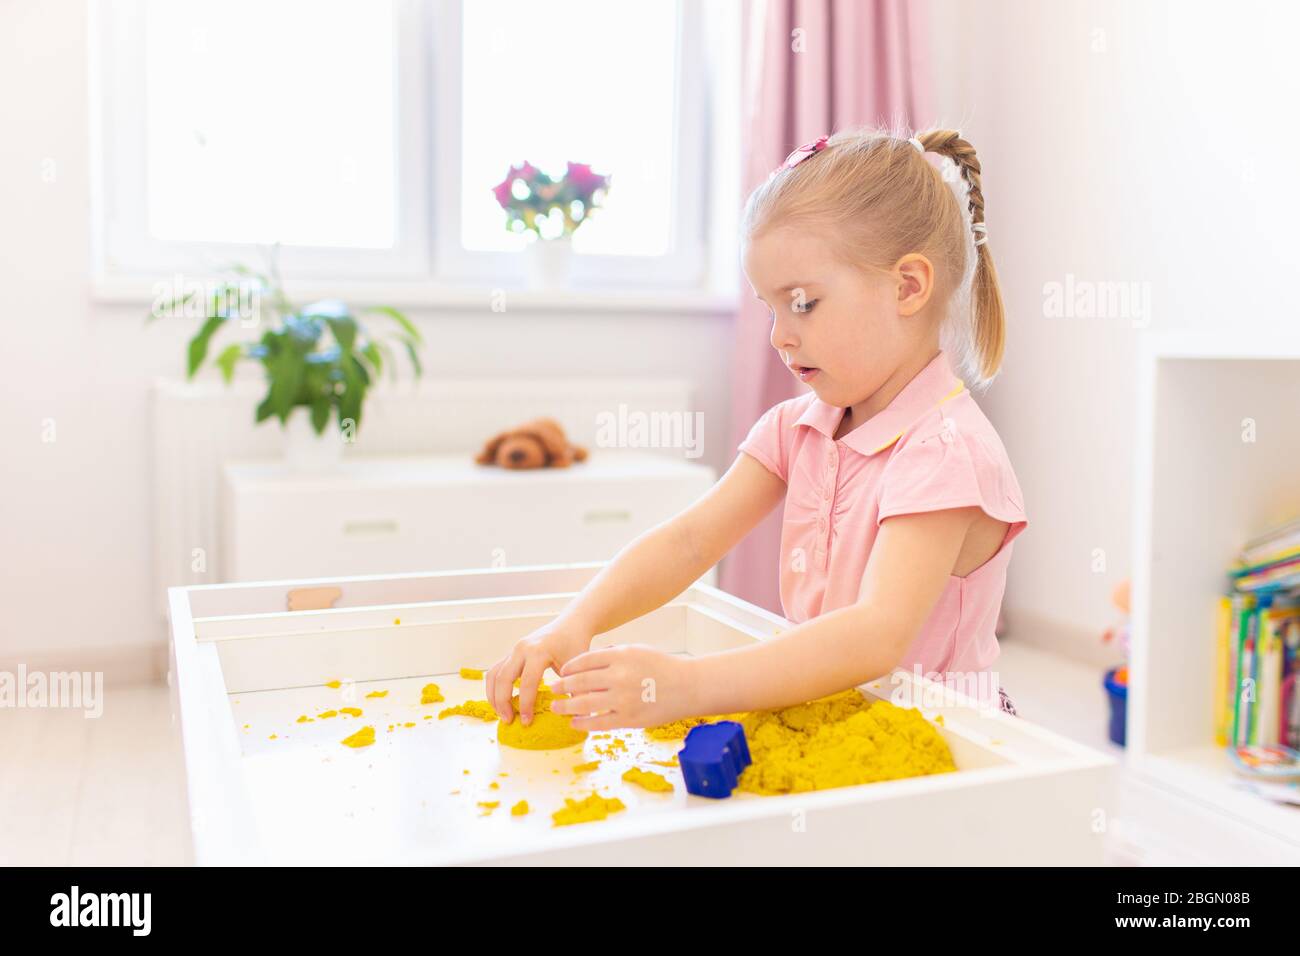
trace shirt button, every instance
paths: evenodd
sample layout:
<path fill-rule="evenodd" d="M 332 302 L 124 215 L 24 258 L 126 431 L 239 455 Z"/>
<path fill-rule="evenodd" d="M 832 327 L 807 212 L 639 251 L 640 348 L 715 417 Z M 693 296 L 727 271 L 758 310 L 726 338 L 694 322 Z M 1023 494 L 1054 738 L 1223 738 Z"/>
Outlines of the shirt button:
<path fill-rule="evenodd" d="M 831 489 L 829 485 L 826 485 L 823 490 L 823 497 L 829 500 L 831 493 Z"/>
<path fill-rule="evenodd" d="M 818 526 L 819 530 L 824 530 L 826 526 L 826 521 L 824 517 L 819 517 L 818 522 Z"/>

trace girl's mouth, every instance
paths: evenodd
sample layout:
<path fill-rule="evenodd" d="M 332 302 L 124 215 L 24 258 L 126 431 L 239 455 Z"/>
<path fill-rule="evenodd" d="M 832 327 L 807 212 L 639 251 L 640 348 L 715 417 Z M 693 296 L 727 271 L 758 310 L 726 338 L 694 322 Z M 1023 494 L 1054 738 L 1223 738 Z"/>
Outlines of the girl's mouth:
<path fill-rule="evenodd" d="M 817 375 L 820 370 L 817 368 L 806 367 L 792 364 L 790 369 L 804 382 L 808 382 Z"/>

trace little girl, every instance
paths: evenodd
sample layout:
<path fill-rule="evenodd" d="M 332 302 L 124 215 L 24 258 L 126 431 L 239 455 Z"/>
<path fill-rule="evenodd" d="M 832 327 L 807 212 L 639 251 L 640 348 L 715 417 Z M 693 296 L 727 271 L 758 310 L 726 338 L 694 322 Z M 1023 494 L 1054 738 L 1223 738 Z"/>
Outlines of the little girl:
<path fill-rule="evenodd" d="M 558 672 L 552 709 L 585 730 L 648 726 L 688 717 L 789 706 L 857 686 L 900 667 L 942 680 L 986 704 L 1016 713 L 990 668 L 1000 651 L 994 634 L 1013 541 L 1027 526 L 1020 489 L 1001 441 L 952 366 L 954 351 L 966 377 L 985 385 L 999 369 L 1004 343 L 1004 311 L 987 239 L 979 164 L 972 146 L 955 131 L 937 129 L 906 140 L 874 129 L 838 133 L 796 150 L 748 199 L 742 220 L 742 255 L 748 283 L 771 311 L 771 343 L 792 373 L 812 391 L 772 407 L 754 424 L 727 473 L 696 504 L 626 545 L 557 618 L 520 641 L 486 674 L 486 694 L 503 721 L 512 720 L 512 687 L 519 678 L 519 719 L 531 723 L 539 683 L 548 667 Z M 662 606 L 710 569 L 784 498 L 780 585 L 784 615 L 796 625 L 770 640 L 689 659 L 637 644 L 589 650 L 593 637 Z M 969 218 L 950 182 L 959 183 Z"/>

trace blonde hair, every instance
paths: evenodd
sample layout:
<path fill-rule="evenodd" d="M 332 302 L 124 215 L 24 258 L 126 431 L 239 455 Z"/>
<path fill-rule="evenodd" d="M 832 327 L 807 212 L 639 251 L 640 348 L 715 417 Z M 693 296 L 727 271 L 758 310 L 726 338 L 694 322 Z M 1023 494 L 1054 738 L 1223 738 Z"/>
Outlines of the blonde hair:
<path fill-rule="evenodd" d="M 974 147 L 955 130 L 933 130 L 915 135 L 926 151 L 949 159 L 944 172 L 929 162 L 906 137 L 872 127 L 837 132 L 829 137 L 825 148 L 791 168 L 781 167 L 749 195 L 742 218 L 741 235 L 745 243 L 774 226 L 815 227 L 831 235 L 841 257 L 847 264 L 868 271 L 886 271 L 906 253 L 923 253 L 936 268 L 936 300 L 945 304 L 954 319 L 943 323 L 944 346 L 958 353 L 965 378 L 986 385 L 1000 369 L 1005 343 L 1005 313 L 997 275 L 989 247 L 985 230 L 981 170 Z M 961 210 L 960 199 L 965 199 L 967 214 Z M 960 195 L 948 182 L 962 186 Z"/>

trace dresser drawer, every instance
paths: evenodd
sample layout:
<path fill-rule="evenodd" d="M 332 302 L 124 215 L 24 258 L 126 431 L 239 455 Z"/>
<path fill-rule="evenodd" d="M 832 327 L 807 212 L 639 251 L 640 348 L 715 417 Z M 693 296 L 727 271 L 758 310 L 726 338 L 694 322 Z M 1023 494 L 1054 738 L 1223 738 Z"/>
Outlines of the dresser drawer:
<path fill-rule="evenodd" d="M 688 507 L 713 484 L 714 472 L 705 466 L 644 453 L 599 453 L 566 469 L 511 471 L 476 464 L 466 455 L 365 461 L 345 464 L 335 475 L 305 478 L 288 474 L 273 465 L 228 465 L 223 490 L 224 579 L 243 580 L 606 560 L 636 536 Z"/>

